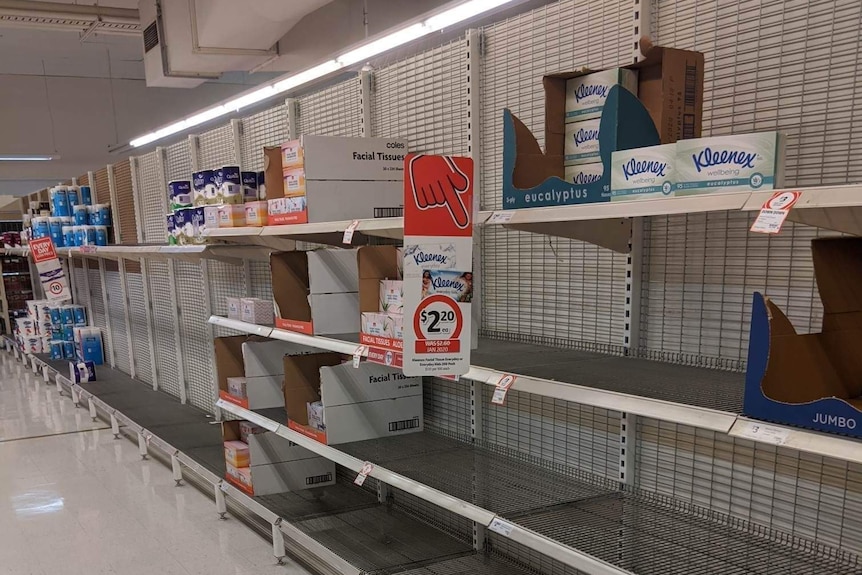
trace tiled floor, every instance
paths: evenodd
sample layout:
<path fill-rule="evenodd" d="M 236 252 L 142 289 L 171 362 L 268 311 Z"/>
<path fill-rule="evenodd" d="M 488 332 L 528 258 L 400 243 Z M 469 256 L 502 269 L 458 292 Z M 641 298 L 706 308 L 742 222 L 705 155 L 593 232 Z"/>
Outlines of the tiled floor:
<path fill-rule="evenodd" d="M 175 487 L 170 470 L 158 461 L 141 461 L 136 445 L 125 439 L 115 440 L 102 421 L 91 422 L 85 409 L 76 409 L 68 397 L 58 398 L 57 392 L 6 354 L 0 352 L 0 575 L 205 575 L 295 575 L 308 573 L 292 562 L 285 566 L 275 566 L 270 543 L 235 519 L 219 521 L 212 501 L 191 486 Z"/>

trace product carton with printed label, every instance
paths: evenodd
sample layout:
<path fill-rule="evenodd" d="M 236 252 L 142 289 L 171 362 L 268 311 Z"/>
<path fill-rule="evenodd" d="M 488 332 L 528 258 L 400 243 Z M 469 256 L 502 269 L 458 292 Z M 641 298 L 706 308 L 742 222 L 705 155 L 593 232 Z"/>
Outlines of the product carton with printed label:
<path fill-rule="evenodd" d="M 615 68 L 587 74 L 570 79 L 566 83 L 565 118 L 566 123 L 577 122 L 601 116 L 601 112 L 608 94 L 612 86 L 619 85 L 637 96 L 637 71 L 624 68 Z"/>
<path fill-rule="evenodd" d="M 314 458 L 318 455 L 274 433 L 253 425 L 246 421 L 228 421 L 222 423 L 223 438 L 227 442 L 238 441 L 247 444 L 247 458 L 251 467 Z M 244 426 L 251 427 L 251 431 L 244 431 Z"/>
<path fill-rule="evenodd" d="M 378 326 L 383 327 L 386 322 L 385 313 L 382 309 L 385 297 L 382 293 L 383 285 L 397 286 L 402 273 L 403 252 L 394 246 L 362 246 L 358 251 L 359 297 L 359 310 L 362 315 L 364 324 L 368 329 L 361 329 L 360 340 L 362 344 L 377 348 L 398 352 L 403 351 L 403 340 L 394 338 L 394 330 L 377 330 Z M 416 254 L 416 258 L 423 259 L 424 254 Z M 400 307 L 403 312 L 403 299 Z M 435 257 L 446 257 L 439 254 Z"/>
<path fill-rule="evenodd" d="M 583 163 L 593 163 L 600 161 L 599 146 L 599 133 L 600 119 L 592 119 L 566 124 L 564 156 L 565 166 Z"/>
<path fill-rule="evenodd" d="M 329 445 L 417 432 L 423 430 L 422 413 L 422 379 L 417 377 L 406 377 L 398 370 L 366 362 L 355 368 L 340 354 L 322 353 L 302 356 L 285 357 L 284 398 L 291 428 Z M 326 431 L 321 431 L 308 426 L 308 403 L 322 402 Z"/>
<path fill-rule="evenodd" d="M 300 138 L 282 144 L 282 153 L 281 162 L 282 170 L 303 169 L 305 180 L 368 181 L 403 181 L 403 164 L 408 151 L 407 140 L 397 138 L 375 138 L 304 135 Z M 289 195 L 285 188 L 284 195 Z"/>
<path fill-rule="evenodd" d="M 249 449 L 247 444 L 238 440 L 228 440 L 224 442 L 225 462 L 234 467 L 249 467 Z"/>
<path fill-rule="evenodd" d="M 260 496 L 315 488 L 335 484 L 335 463 L 321 457 L 314 457 L 306 459 L 277 463 L 238 468 L 226 463 L 226 479 L 233 485 L 247 494 L 253 496 Z"/>
<path fill-rule="evenodd" d="M 862 356 L 859 352 L 862 341 L 862 239 L 855 237 L 814 239 L 812 243 L 814 273 L 823 307 L 822 327 L 820 333 L 798 333 L 790 321 L 775 303 L 760 293 L 754 293 L 743 412 L 750 417 L 832 433 L 862 437 Z"/>
<path fill-rule="evenodd" d="M 536 137 L 510 110 L 504 110 L 503 118 L 503 209 L 569 205 L 610 201 L 610 165 L 612 151 L 651 146 L 700 136 L 702 122 L 704 59 L 701 53 L 647 45 L 644 41 L 640 47 L 645 56 L 640 62 L 622 67 L 637 72 L 637 96 L 619 85 L 611 86 L 603 106 L 599 128 L 599 160 L 603 166 L 600 179 L 577 184 L 567 177 L 564 165 L 566 152 L 566 82 L 591 72 L 575 72 L 546 75 L 543 79 L 545 94 L 545 150 L 541 148 Z"/>
<path fill-rule="evenodd" d="M 244 322 L 260 325 L 272 325 L 274 318 L 274 314 L 273 305 L 271 301 L 255 298 L 240 298 L 240 319 Z"/>
<path fill-rule="evenodd" d="M 594 183 L 602 179 L 604 167 L 600 161 L 596 163 L 591 163 L 566 166 L 564 172 L 564 179 L 569 183 L 577 185 L 582 185 Z"/>
<path fill-rule="evenodd" d="M 285 225 L 303 223 L 313 223 L 373 218 L 375 208 L 399 208 L 403 203 L 403 181 L 356 181 L 312 180 L 305 182 L 303 195 L 268 199 L 269 213 L 268 225 Z"/>
<path fill-rule="evenodd" d="M 217 382 L 221 399 L 248 409 L 262 409 L 283 406 L 282 384 L 283 380 L 283 357 L 288 354 L 312 353 L 315 349 L 293 343 L 248 336 L 215 337 L 214 344 Z M 245 397 L 233 395 L 228 382 L 236 378 L 245 379 Z"/>
<path fill-rule="evenodd" d="M 403 313 L 403 280 L 388 279 L 380 280 L 380 304 L 379 311 L 398 314 Z"/>
<path fill-rule="evenodd" d="M 611 191 L 612 201 L 674 196 L 675 173 L 674 169 L 677 159 L 677 144 L 665 144 L 656 146 L 613 152 L 611 164 Z"/>
<path fill-rule="evenodd" d="M 756 133 L 693 139 L 679 142 L 676 147 L 676 176 L 675 195 L 679 196 L 712 193 L 745 192 L 771 190 L 783 186 L 784 150 L 784 137 L 778 132 Z"/>
<path fill-rule="evenodd" d="M 336 250 L 332 249 L 273 253 L 270 258 L 273 292 L 277 312 L 276 327 L 313 335 L 356 333 L 359 329 L 357 254 L 356 250 Z"/>

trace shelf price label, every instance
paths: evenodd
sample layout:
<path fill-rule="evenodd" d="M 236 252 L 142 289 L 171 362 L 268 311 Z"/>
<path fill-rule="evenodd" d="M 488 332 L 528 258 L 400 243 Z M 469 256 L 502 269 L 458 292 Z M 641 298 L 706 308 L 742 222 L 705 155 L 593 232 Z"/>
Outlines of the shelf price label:
<path fill-rule="evenodd" d="M 354 481 L 357 486 L 362 486 L 367 478 L 372 472 L 375 466 L 371 463 L 366 461 L 363 465 Z"/>
<path fill-rule="evenodd" d="M 29 244 L 34 263 L 37 269 L 46 298 L 52 301 L 64 301 L 71 300 L 71 294 L 63 266 L 59 259 L 53 242 L 50 237 L 31 240 Z"/>
<path fill-rule="evenodd" d="M 507 393 L 516 380 L 516 376 L 509 374 L 505 374 L 498 380 L 490 403 L 497 405 L 504 405 Z"/>
<path fill-rule="evenodd" d="M 790 430 L 778 427 L 755 422 L 745 422 L 739 432 L 739 436 L 741 437 L 775 445 L 783 445 L 788 439 L 790 435 Z"/>
<path fill-rule="evenodd" d="M 358 220 L 353 220 L 347 227 L 344 232 L 342 243 L 348 245 L 352 244 L 352 240 L 355 232 L 359 225 L 360 221 Z"/>
<path fill-rule="evenodd" d="M 352 364 L 354 368 L 359 368 L 361 359 L 363 355 L 367 352 L 367 346 L 361 345 L 354 350 Z"/>
<path fill-rule="evenodd" d="M 801 196 L 801 192 L 795 191 L 786 191 L 784 192 L 776 192 L 764 203 L 758 215 L 750 229 L 751 232 L 769 234 L 775 234 L 779 233 L 784 222 L 788 216 L 791 209 Z"/>

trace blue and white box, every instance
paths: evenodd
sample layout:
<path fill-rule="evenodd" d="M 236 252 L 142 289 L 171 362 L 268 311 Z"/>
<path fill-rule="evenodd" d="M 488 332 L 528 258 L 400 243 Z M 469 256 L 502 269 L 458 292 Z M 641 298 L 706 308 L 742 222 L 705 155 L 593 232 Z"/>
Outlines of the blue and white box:
<path fill-rule="evenodd" d="M 675 196 L 681 196 L 708 193 L 719 193 L 765 191 L 782 188 L 783 184 L 784 159 L 785 153 L 783 135 L 778 132 L 755 133 L 684 140 L 677 141 L 677 154 Z"/>
<path fill-rule="evenodd" d="M 214 203 L 239 204 L 243 203 L 244 194 L 242 184 L 241 174 L 239 166 L 225 166 L 218 170 L 217 177 L 219 184 L 218 194 Z"/>
<path fill-rule="evenodd" d="M 670 197 L 674 196 L 674 165 L 676 161 L 676 143 L 613 152 L 611 158 L 611 201 L 631 200 L 636 199 Z"/>
<path fill-rule="evenodd" d="M 567 182 L 578 185 L 582 185 L 597 182 L 603 177 L 604 167 L 600 161 L 596 163 L 572 165 L 564 167 L 564 178 Z"/>
<path fill-rule="evenodd" d="M 64 342 L 60 341 L 52 341 L 50 345 L 50 358 L 53 360 L 60 360 L 64 359 Z"/>
<path fill-rule="evenodd" d="M 72 361 L 69 363 L 70 369 L 70 380 L 76 383 L 83 383 L 96 381 L 95 362 L 91 361 Z"/>
<path fill-rule="evenodd" d="M 74 322 L 75 325 L 80 325 L 82 324 L 86 325 L 86 307 L 79 305 L 75 305 L 70 307 L 72 307 Z"/>
<path fill-rule="evenodd" d="M 568 166 L 578 164 L 600 162 L 599 145 L 599 127 L 601 118 L 565 124 L 564 164 Z"/>
<path fill-rule="evenodd" d="M 616 68 L 592 73 L 569 79 L 566 83 L 565 122 L 570 123 L 600 117 L 608 94 L 612 86 L 619 85 L 637 96 L 638 77 L 636 71 L 622 68 Z"/>
<path fill-rule="evenodd" d="M 217 172 L 213 170 L 203 170 L 192 174 L 192 202 L 194 206 L 201 206 L 216 203 L 216 199 L 218 194 L 219 182 L 217 179 Z"/>
<path fill-rule="evenodd" d="M 90 186 L 79 186 L 80 196 L 80 204 L 85 205 L 92 205 L 92 197 L 91 190 Z"/>
<path fill-rule="evenodd" d="M 81 352 L 81 358 L 85 361 L 90 361 L 98 365 L 103 364 L 103 348 L 101 331 L 97 328 L 79 328 L 80 340 L 79 344 Z"/>

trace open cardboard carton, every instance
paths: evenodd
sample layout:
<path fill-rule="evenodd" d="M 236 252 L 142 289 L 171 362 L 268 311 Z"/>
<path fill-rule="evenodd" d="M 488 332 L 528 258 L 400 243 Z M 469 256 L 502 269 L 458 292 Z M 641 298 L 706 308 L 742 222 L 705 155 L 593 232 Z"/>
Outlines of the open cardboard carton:
<path fill-rule="evenodd" d="M 387 279 L 401 279 L 402 254 L 396 246 L 386 245 L 382 246 L 362 246 L 358 251 L 359 297 L 359 312 L 378 312 L 380 307 L 380 281 Z M 370 361 L 396 367 L 402 367 L 403 340 L 369 334 L 360 332 L 360 343 L 369 347 L 368 357 Z"/>
<path fill-rule="evenodd" d="M 610 164 L 612 152 L 673 142 L 684 139 L 701 137 L 703 99 L 704 58 L 702 53 L 655 46 L 642 38 L 641 51 L 646 55 L 642 61 L 622 67 L 638 71 L 638 96 L 617 85 L 611 89 L 604 105 L 599 130 L 600 159 L 604 166 L 603 175 L 598 181 L 586 184 L 574 184 L 564 181 L 565 117 L 566 81 L 596 71 L 592 70 L 551 74 L 543 77 L 545 93 L 545 152 L 541 149 L 535 136 L 510 110 L 504 110 L 503 209 L 511 209 L 610 201 Z"/>
<path fill-rule="evenodd" d="M 862 238 L 825 238 L 811 241 L 816 282 L 824 310 L 821 333 L 797 334 L 791 323 L 778 306 L 760 293 L 754 293 L 744 406 L 744 414 L 756 418 L 829 432 L 862 437 L 862 302 Z"/>
<path fill-rule="evenodd" d="M 214 345 L 219 397 L 224 400 L 247 409 L 262 409 L 283 406 L 282 386 L 283 382 L 283 356 L 290 354 L 314 353 L 316 349 L 297 344 L 253 336 L 240 335 L 214 338 Z M 228 392 L 227 379 L 233 377 L 245 377 L 247 397 L 243 398 L 232 395 Z"/>
<path fill-rule="evenodd" d="M 311 335 L 340 334 L 356 334 L 359 330 L 359 308 L 357 258 L 355 250 L 333 249 L 322 249 L 309 251 L 278 252 L 271 254 L 270 259 L 273 292 L 276 308 L 275 327 Z"/>
<path fill-rule="evenodd" d="M 290 428 L 322 443 L 331 445 L 423 431 L 422 379 L 418 377 L 406 377 L 401 372 L 384 366 L 363 362 L 356 369 L 343 355 L 332 353 L 321 353 L 310 355 L 285 357 L 284 403 L 287 410 Z M 325 432 L 308 426 L 307 403 L 322 401 L 324 412 Z"/>
<path fill-rule="evenodd" d="M 250 466 L 244 469 L 233 468 L 227 464 L 226 479 L 241 490 L 252 496 L 295 491 L 335 484 L 335 464 L 330 461 L 271 432 L 266 432 L 248 435 Z M 222 423 L 224 441 L 241 440 L 239 421 L 231 421 Z"/>

